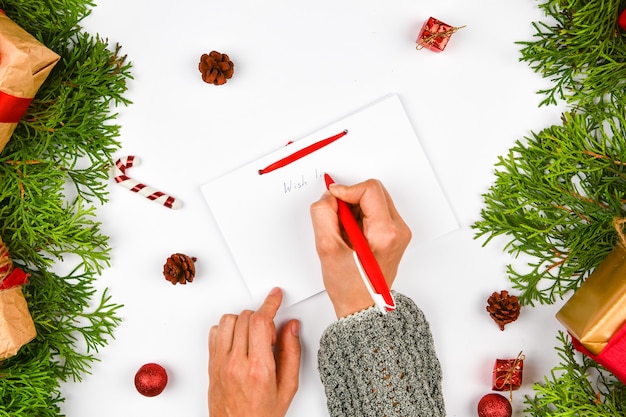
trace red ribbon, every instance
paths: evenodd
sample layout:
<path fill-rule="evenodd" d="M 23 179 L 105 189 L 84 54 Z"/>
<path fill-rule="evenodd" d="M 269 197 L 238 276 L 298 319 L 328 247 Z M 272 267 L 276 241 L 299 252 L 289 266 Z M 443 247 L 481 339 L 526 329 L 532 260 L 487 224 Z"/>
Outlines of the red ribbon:
<path fill-rule="evenodd" d="M 32 101 L 32 98 L 24 98 L 16 97 L 0 91 L 0 123 L 18 123 Z"/>
<path fill-rule="evenodd" d="M 613 373 L 621 382 L 626 384 L 626 322 L 611 338 L 607 344 L 598 355 L 595 355 L 585 348 L 580 341 L 570 334 L 573 343 L 573 347 L 578 351 L 589 357 Z"/>
<path fill-rule="evenodd" d="M 268 166 L 258 171 L 259 175 L 262 175 L 283 167 L 304 157 L 326 146 L 347 134 L 349 130 L 345 130 L 340 133 L 328 138 L 321 140 L 295 152 Z M 293 142 L 290 141 L 287 145 Z"/>
<path fill-rule="evenodd" d="M 22 285 L 26 284 L 29 275 L 27 274 L 19 268 L 14 268 L 12 272 L 0 283 L 0 290 L 5 290 L 13 287 Z"/>

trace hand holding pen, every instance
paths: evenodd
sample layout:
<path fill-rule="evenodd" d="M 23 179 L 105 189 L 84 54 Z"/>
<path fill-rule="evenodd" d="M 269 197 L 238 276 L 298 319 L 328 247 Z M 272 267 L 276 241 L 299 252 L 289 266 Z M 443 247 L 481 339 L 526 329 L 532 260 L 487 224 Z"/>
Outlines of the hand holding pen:
<path fill-rule="evenodd" d="M 332 184 L 317 202 L 312 204 L 310 209 L 318 255 L 320 259 L 324 284 L 335 309 L 336 317 L 344 317 L 374 305 L 374 301 L 363 282 L 353 256 L 354 248 L 343 238 L 341 222 L 338 215 L 338 199 L 357 209 L 356 217 L 362 226 L 362 231 L 390 289 L 395 279 L 401 259 L 411 238 L 411 231 L 397 211 L 391 198 L 381 182 L 371 179 L 352 186 Z"/>

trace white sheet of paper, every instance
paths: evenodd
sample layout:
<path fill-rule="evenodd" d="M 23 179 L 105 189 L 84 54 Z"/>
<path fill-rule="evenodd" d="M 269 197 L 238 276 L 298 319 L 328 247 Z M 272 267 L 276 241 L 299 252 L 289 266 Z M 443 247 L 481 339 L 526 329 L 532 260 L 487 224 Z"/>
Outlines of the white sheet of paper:
<path fill-rule="evenodd" d="M 324 290 L 308 208 L 325 190 L 323 175 L 327 171 L 337 183 L 352 184 L 371 178 L 380 179 L 388 190 L 399 212 L 414 233 L 411 245 L 420 245 L 456 229 L 458 224 L 433 172 L 397 95 L 390 95 L 369 106 L 285 147 L 202 185 L 201 190 L 254 300 L 260 304 L 272 287 L 280 286 L 284 293 L 283 306 L 292 305 Z M 328 145 L 288 165 L 260 176 L 259 170 L 311 144 L 339 133 L 348 129 L 348 134 Z M 243 195 L 241 199 L 232 197 L 236 194 Z"/>

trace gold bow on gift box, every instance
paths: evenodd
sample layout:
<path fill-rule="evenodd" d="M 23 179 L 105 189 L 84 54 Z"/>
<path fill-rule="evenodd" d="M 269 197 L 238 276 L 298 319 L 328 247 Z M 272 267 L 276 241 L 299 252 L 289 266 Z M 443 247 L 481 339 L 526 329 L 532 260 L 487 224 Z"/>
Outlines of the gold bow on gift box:
<path fill-rule="evenodd" d="M 47 48 L 36 39 L 9 18 L 0 9 L 0 152 L 5 147 L 19 121 L 37 92 L 53 68 L 61 57 Z"/>
<path fill-rule="evenodd" d="M 560 310 L 556 314 L 557 319 L 562 323 L 572 336 L 576 338 L 587 350 L 596 355 L 600 353 L 619 329 L 626 324 L 626 250 L 624 246 L 624 237 L 621 231 L 626 219 L 616 220 L 616 225 L 622 241 L 616 245 L 612 252 L 600 263 L 592 273 Z"/>

